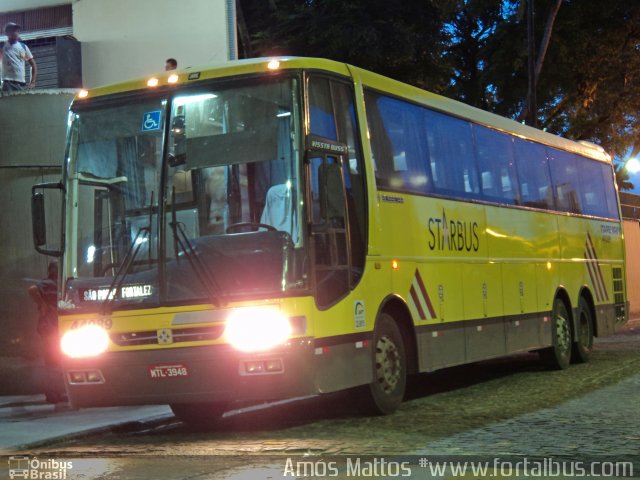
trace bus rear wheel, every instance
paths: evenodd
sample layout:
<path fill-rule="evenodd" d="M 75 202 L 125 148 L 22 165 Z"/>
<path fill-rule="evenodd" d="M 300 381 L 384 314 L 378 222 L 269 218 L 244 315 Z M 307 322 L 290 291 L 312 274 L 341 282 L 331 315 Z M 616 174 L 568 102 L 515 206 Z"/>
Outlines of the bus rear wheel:
<path fill-rule="evenodd" d="M 572 361 L 576 363 L 584 363 L 589 360 L 593 346 L 593 320 L 591 310 L 586 300 L 581 297 L 579 301 L 578 308 L 576 326 L 576 340 L 573 344 Z"/>
<path fill-rule="evenodd" d="M 572 342 L 570 319 L 569 313 L 565 302 L 559 298 L 555 298 L 551 321 L 552 346 L 539 351 L 542 361 L 554 370 L 565 369 L 569 366 L 571 360 Z"/>
<path fill-rule="evenodd" d="M 397 324 L 391 316 L 383 313 L 379 316 L 374 334 L 372 353 L 373 371 L 374 378 L 370 384 L 360 389 L 362 411 L 367 414 L 380 415 L 391 414 L 396 410 L 402 401 L 405 393 L 407 370 L 405 349 L 401 333 Z"/>
<path fill-rule="evenodd" d="M 227 402 L 203 402 L 199 403 L 188 403 L 170 404 L 170 408 L 176 417 L 183 422 L 191 426 L 208 428 L 214 426 L 224 413 L 227 407 Z"/>

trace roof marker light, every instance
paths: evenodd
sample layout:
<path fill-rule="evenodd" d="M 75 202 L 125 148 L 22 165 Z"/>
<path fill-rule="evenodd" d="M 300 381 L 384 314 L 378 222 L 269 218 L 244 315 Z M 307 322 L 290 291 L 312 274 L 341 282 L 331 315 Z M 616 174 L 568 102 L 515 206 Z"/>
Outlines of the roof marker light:
<path fill-rule="evenodd" d="M 176 74 L 171 74 L 168 78 L 168 83 L 173 84 L 173 83 L 177 83 L 179 79 L 179 76 Z"/>
<path fill-rule="evenodd" d="M 156 87 L 159 83 L 159 82 L 158 78 L 154 77 L 148 79 L 147 84 L 148 87 Z"/>
<path fill-rule="evenodd" d="M 85 98 L 87 97 L 89 93 L 88 91 L 83 89 L 84 90 L 80 90 L 80 92 L 78 94 L 78 98 Z"/>
<path fill-rule="evenodd" d="M 267 63 L 267 68 L 271 70 L 277 70 L 280 66 L 280 61 L 274 59 L 274 60 L 269 61 L 268 65 Z"/>

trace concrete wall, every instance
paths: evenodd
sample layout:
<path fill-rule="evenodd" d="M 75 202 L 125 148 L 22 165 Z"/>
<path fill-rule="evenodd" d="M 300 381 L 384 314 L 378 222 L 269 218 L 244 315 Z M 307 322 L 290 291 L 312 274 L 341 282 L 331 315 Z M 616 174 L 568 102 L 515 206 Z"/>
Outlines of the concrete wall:
<path fill-rule="evenodd" d="M 626 270 L 627 278 L 627 294 L 631 304 L 630 308 L 632 317 L 640 317 L 640 221 L 636 220 L 624 220 L 624 230 L 626 250 L 626 258 L 627 266 Z"/>
<path fill-rule="evenodd" d="M 0 356 L 36 353 L 40 344 L 36 331 L 37 311 L 27 294 L 27 288 L 36 280 L 45 276 L 48 259 L 34 250 L 31 231 L 30 195 L 33 184 L 45 181 L 58 181 L 61 177 L 66 129 L 67 110 L 73 95 L 70 91 L 38 91 L 27 93 L 0 97 L 0 200 L 1 209 L 0 220 L 0 312 Z M 60 221 L 59 210 L 55 208 L 48 211 L 48 222 L 53 225 Z"/>
<path fill-rule="evenodd" d="M 149 75 L 164 70 L 165 59 L 171 57 L 177 58 L 180 68 L 225 61 L 229 59 L 229 50 L 226 0 L 81 0 L 77 0 L 73 5 L 74 36 L 82 43 L 83 81 L 85 87 L 94 87 Z"/>
<path fill-rule="evenodd" d="M 70 1 L 58 0 L 0 0 L 0 9 L 6 12 L 31 9 L 54 6 L 58 5 L 71 3 Z"/>

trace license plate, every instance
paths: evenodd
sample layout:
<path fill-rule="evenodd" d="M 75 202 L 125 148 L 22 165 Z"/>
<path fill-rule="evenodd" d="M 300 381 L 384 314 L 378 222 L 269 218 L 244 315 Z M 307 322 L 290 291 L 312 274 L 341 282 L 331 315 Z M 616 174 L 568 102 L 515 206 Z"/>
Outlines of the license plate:
<path fill-rule="evenodd" d="M 155 365 L 149 366 L 149 374 L 152 379 L 167 379 L 181 377 L 186 377 L 189 375 L 188 370 L 186 366 L 182 364 L 170 364 L 165 365 Z"/>

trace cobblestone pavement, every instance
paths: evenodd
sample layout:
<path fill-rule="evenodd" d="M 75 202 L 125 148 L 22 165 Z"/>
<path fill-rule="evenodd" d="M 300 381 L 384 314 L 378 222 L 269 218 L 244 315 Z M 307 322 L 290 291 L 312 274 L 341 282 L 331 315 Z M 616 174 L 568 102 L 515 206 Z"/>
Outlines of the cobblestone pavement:
<path fill-rule="evenodd" d="M 546 408 L 491 424 L 485 427 L 462 432 L 430 443 L 420 452 L 431 455 L 495 455 L 564 456 L 594 457 L 603 456 L 640 456 L 640 396 L 640 374 L 636 374 L 621 381 L 615 385 L 600 389 L 552 408 Z M 630 401 L 621 404 L 622 398 Z"/>
<path fill-rule="evenodd" d="M 168 474 L 185 467 L 188 458 L 194 458 L 191 466 L 206 465 L 202 458 L 216 455 L 216 465 L 240 465 L 240 469 L 264 465 L 269 455 L 367 455 L 388 456 L 414 454 L 427 455 L 518 455 L 575 458 L 588 456 L 633 457 L 637 461 L 640 450 L 640 322 L 635 322 L 618 335 L 598 341 L 591 363 L 572 366 L 565 371 L 546 371 L 532 353 L 416 376 L 410 381 L 406 400 L 395 414 L 384 417 L 361 417 L 355 409 L 351 397 L 345 393 L 328 397 L 306 399 L 263 408 L 255 408 L 225 416 L 214 431 L 198 431 L 176 421 L 146 429 L 123 430 L 57 443 L 22 453 L 80 459 L 97 456 L 108 459 L 109 469 L 124 463 L 130 466 L 156 462 L 160 456 Z"/>

